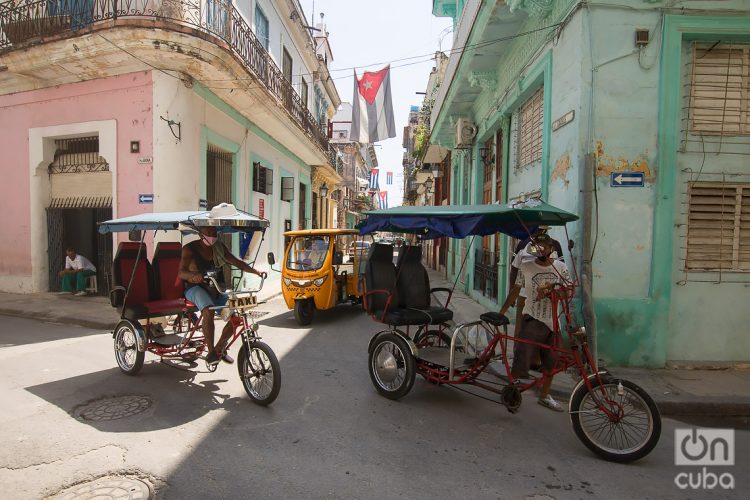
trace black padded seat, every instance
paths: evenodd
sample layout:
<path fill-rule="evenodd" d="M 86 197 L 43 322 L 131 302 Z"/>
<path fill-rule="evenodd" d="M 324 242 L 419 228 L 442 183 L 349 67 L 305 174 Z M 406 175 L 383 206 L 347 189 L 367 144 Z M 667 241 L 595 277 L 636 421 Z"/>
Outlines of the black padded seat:
<path fill-rule="evenodd" d="M 431 290 L 427 272 L 421 262 L 422 254 L 422 246 L 403 246 L 399 254 L 397 274 L 397 282 L 398 296 L 400 300 L 399 306 L 406 310 L 419 310 L 422 314 L 422 322 L 409 324 L 430 324 L 434 325 L 450 321 L 453 317 L 453 312 L 449 309 L 430 305 L 431 293 L 437 289 Z"/>
<path fill-rule="evenodd" d="M 398 308 L 398 300 L 396 286 L 396 271 L 393 262 L 393 249 L 392 245 L 376 243 L 371 245 L 365 267 L 365 294 L 363 298 L 363 305 L 366 311 L 380 321 L 384 321 L 383 311 L 389 312 L 393 309 Z"/>
<path fill-rule="evenodd" d="M 509 324 L 510 322 L 506 316 L 496 312 L 487 312 L 480 315 L 480 319 L 495 326 L 504 326 Z"/>

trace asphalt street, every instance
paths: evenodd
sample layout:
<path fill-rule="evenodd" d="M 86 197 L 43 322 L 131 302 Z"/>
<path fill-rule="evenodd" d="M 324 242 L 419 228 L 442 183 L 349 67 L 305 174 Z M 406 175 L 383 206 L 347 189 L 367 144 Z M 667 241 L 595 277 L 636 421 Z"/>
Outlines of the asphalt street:
<path fill-rule="evenodd" d="M 735 466 L 720 469 L 734 476 L 735 490 L 681 490 L 674 484 L 675 476 L 687 468 L 675 466 L 674 433 L 694 423 L 665 419 L 658 448 L 641 461 L 626 465 L 609 463 L 592 454 L 575 436 L 567 414 L 551 412 L 527 396 L 519 414 L 511 415 L 504 407 L 450 388 L 431 386 L 418 378 L 412 391 L 398 402 L 379 397 L 368 378 L 366 348 L 371 335 L 380 329 L 357 308 L 346 305 L 317 315 L 311 327 L 299 327 L 280 299 L 261 305 L 260 333 L 281 359 L 282 391 L 271 407 L 261 408 L 248 400 L 233 365 L 222 364 L 216 372 L 208 374 L 202 361 L 193 368 L 168 366 L 149 354 L 142 372 L 137 377 L 124 376 L 116 366 L 109 332 L 38 322 L 31 319 L 3 317 L 0 333 L 0 388 L 4 397 L 0 412 L 0 481 L 3 499 L 38 498 L 56 494 L 71 485 L 115 472 L 142 477 L 155 487 L 160 498 L 683 498 L 745 498 L 750 476 L 750 432 L 745 425 L 735 432 Z M 86 413 L 87 404 L 110 400 L 121 402 L 108 413 Z M 697 425 L 734 426 L 735 422 L 716 419 Z"/>

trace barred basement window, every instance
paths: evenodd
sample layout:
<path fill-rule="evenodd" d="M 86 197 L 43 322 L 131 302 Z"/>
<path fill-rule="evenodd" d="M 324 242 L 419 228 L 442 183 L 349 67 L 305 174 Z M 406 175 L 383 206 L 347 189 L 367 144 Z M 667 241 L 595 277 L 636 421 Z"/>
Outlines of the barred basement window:
<path fill-rule="evenodd" d="M 750 271 L 750 183 L 733 184 L 721 183 L 693 182 L 689 186 L 689 198 L 687 241 L 686 269 L 692 271 Z"/>
<path fill-rule="evenodd" d="M 543 123 L 543 86 L 522 105 L 518 113 L 519 120 L 517 134 L 517 159 L 516 163 L 517 169 L 541 161 L 542 157 Z"/>
<path fill-rule="evenodd" d="M 273 189 L 273 170 L 262 166 L 258 161 L 253 164 L 253 191 L 259 192 L 268 195 L 272 194 Z"/>
<path fill-rule="evenodd" d="M 690 131 L 694 133 L 729 136 L 750 135 L 750 45 L 744 44 L 714 43 L 716 44 L 696 44 L 693 48 L 690 96 L 688 113 Z"/>

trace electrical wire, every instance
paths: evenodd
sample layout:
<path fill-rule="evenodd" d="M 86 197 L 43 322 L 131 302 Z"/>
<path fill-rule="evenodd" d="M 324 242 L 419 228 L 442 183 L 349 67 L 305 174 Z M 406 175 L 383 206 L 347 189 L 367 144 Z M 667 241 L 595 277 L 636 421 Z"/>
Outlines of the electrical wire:
<path fill-rule="evenodd" d="M 472 44 L 451 48 L 445 52 L 449 56 L 459 52 L 463 52 L 480 49 L 488 46 L 526 36 L 541 31 L 558 27 L 562 23 L 553 23 L 555 24 L 545 26 L 524 32 Z M 422 59 L 417 62 L 392 66 L 392 68 L 407 66 L 414 64 L 420 64 L 434 59 L 434 52 L 417 55 L 354 66 L 334 69 L 330 69 L 328 73 L 347 71 L 347 72 L 371 67 L 378 67 L 406 61 L 411 61 L 415 59 Z M 203 81 L 223 81 L 256 80 L 252 77 L 238 79 L 208 79 Z M 309 72 L 292 75 L 293 77 L 312 76 L 318 72 Z M 341 79 L 342 77 L 329 77 L 333 80 Z M 351 75 L 345 75 L 343 78 L 350 78 Z"/>

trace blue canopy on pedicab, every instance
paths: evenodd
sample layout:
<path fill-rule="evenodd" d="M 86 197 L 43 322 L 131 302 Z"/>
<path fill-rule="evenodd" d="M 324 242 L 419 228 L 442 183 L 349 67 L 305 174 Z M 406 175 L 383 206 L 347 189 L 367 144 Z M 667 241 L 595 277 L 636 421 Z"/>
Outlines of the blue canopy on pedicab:
<path fill-rule="evenodd" d="M 431 206 L 405 206 L 365 212 L 366 219 L 356 226 L 362 235 L 380 231 L 389 232 L 418 234 L 423 239 L 433 239 L 445 236 L 460 239 L 473 235 L 481 236 L 502 233 L 521 239 L 526 237 L 540 225 L 559 226 L 577 220 L 577 216 L 536 199 L 532 199 L 521 203 L 507 204 L 459 205 Z"/>
<path fill-rule="evenodd" d="M 218 232 L 250 232 L 267 228 L 270 224 L 268 220 L 260 218 L 254 215 L 236 209 L 233 205 L 222 203 L 211 210 L 145 213 L 106 221 L 99 223 L 99 232 L 104 234 L 112 232 L 125 232 L 135 230 L 164 230 L 191 229 L 210 226 L 216 227 Z"/>

